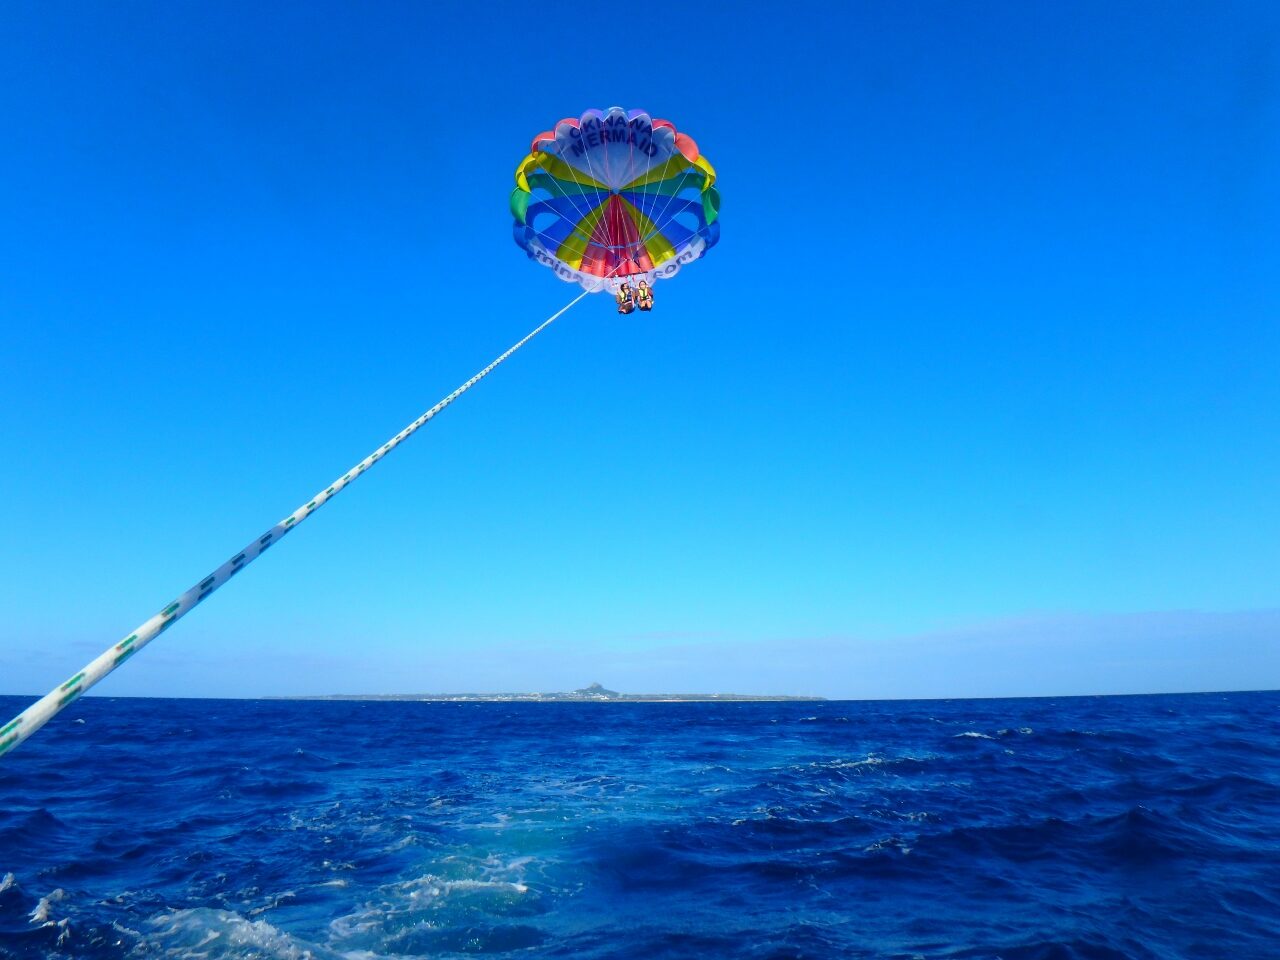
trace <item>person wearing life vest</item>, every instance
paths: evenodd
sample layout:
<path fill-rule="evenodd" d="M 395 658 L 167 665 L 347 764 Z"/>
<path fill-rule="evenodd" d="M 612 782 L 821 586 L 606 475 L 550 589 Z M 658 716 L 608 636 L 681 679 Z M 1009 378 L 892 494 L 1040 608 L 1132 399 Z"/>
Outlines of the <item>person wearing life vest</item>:
<path fill-rule="evenodd" d="M 627 282 L 623 281 L 618 290 L 616 296 L 618 307 L 619 314 L 628 314 L 632 312 L 635 305 L 631 288 Z"/>
<path fill-rule="evenodd" d="M 639 282 L 636 297 L 637 304 L 640 310 L 645 311 L 651 310 L 653 306 L 653 298 L 652 289 L 643 278 Z"/>

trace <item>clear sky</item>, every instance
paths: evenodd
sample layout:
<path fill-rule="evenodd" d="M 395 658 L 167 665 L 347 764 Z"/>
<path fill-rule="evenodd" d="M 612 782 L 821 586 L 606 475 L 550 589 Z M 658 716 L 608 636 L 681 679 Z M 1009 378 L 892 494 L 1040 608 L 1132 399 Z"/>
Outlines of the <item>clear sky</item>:
<path fill-rule="evenodd" d="M 347 469 L 575 294 L 512 244 L 507 197 L 532 135 L 589 107 L 641 107 L 691 133 L 721 174 L 722 242 L 659 291 L 653 316 L 619 318 L 605 297 L 591 298 L 94 692 L 177 695 L 569 689 L 597 680 L 618 690 L 788 692 L 860 697 L 1089 693 L 1280 687 L 1280 14 L 1273 3 L 752 3 L 571 13 L 568 4 L 5 4 L 0 14 L 0 443 L 0 693 L 42 694 Z"/>

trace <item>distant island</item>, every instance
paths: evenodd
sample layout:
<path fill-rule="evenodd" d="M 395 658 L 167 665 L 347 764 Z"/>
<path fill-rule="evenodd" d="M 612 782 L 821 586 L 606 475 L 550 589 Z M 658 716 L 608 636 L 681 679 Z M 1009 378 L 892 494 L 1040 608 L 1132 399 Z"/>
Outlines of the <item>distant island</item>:
<path fill-rule="evenodd" d="M 647 702 L 766 701 L 823 701 L 824 697 L 783 695 L 705 694 L 628 694 L 607 689 L 597 682 L 586 687 L 568 692 L 422 694 L 339 694 L 267 698 L 291 700 L 395 701 L 486 702 Z"/>

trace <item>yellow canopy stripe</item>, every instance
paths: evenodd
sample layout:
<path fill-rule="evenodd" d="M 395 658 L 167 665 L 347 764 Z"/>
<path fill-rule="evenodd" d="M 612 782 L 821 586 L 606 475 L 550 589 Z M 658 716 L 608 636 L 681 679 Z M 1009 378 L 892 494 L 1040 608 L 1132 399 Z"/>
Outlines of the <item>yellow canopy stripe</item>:
<path fill-rule="evenodd" d="M 558 248 L 554 256 L 575 269 L 579 269 L 590 238 L 603 215 L 607 204 L 601 203 L 577 224 L 572 232 Z"/>
<path fill-rule="evenodd" d="M 631 190 L 674 178 L 686 170 L 692 164 L 682 155 L 676 154 L 663 163 L 652 168 L 644 174 L 624 185 L 621 190 Z M 701 155 L 692 165 L 702 171 L 707 179 L 701 188 L 704 193 L 715 181 L 715 170 Z"/>
<path fill-rule="evenodd" d="M 606 191 L 609 189 L 606 185 L 575 169 L 555 155 L 544 153 L 529 154 L 516 169 L 516 182 L 519 187 L 527 192 L 532 192 L 526 177 L 527 172 L 535 168 L 543 170 L 559 180 L 568 181 Z"/>
<path fill-rule="evenodd" d="M 641 232 L 641 236 L 646 238 L 644 245 L 652 263 L 656 266 L 675 256 L 676 252 L 674 247 L 660 231 L 656 224 L 631 203 L 623 199 L 628 213 L 636 223 Z"/>

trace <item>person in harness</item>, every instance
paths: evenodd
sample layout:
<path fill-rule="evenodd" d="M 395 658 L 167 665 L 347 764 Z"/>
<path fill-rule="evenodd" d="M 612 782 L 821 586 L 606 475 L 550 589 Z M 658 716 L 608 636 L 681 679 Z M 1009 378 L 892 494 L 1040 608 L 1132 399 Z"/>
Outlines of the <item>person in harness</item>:
<path fill-rule="evenodd" d="M 631 288 L 627 282 L 623 281 L 616 294 L 617 305 L 619 314 L 628 314 L 632 312 L 635 305 Z"/>
<path fill-rule="evenodd" d="M 653 305 L 653 298 L 652 289 L 645 280 L 640 280 L 636 294 L 636 299 L 639 309 L 643 311 L 648 311 L 652 309 Z"/>

